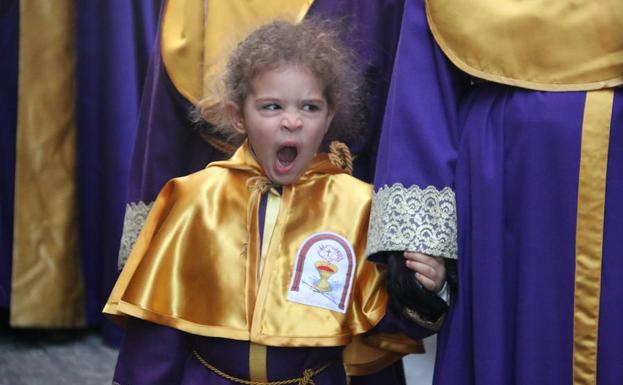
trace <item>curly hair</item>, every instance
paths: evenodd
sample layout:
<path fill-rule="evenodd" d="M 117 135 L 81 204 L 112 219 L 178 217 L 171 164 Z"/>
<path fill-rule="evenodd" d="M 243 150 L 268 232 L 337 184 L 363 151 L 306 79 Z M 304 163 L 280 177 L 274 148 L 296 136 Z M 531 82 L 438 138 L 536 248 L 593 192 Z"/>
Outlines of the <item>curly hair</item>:
<path fill-rule="evenodd" d="M 329 106 L 335 109 L 336 113 L 324 141 L 337 140 L 345 141 L 354 137 L 362 119 L 361 100 L 363 87 L 360 75 L 357 70 L 357 60 L 354 54 L 341 43 L 335 21 L 328 20 L 305 20 L 297 24 L 284 21 L 277 21 L 261 26 L 240 42 L 230 55 L 223 76 L 217 89 L 221 95 L 219 102 L 215 105 L 212 99 L 203 99 L 196 105 L 196 115 L 213 125 L 211 129 L 233 141 L 239 140 L 227 112 L 226 106 L 230 101 L 242 107 L 252 81 L 256 76 L 285 64 L 295 64 L 305 66 L 320 80 L 324 87 L 323 94 Z"/>

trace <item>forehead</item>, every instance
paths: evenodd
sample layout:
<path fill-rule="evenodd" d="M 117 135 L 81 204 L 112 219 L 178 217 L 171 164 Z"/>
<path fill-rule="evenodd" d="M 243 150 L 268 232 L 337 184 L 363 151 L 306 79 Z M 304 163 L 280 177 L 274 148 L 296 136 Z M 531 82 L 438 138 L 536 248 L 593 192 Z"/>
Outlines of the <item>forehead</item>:
<path fill-rule="evenodd" d="M 250 83 L 250 92 L 256 95 L 267 93 L 285 93 L 295 95 L 323 98 L 324 88 L 323 80 L 317 76 L 305 65 L 294 63 L 276 65 L 254 76 Z"/>

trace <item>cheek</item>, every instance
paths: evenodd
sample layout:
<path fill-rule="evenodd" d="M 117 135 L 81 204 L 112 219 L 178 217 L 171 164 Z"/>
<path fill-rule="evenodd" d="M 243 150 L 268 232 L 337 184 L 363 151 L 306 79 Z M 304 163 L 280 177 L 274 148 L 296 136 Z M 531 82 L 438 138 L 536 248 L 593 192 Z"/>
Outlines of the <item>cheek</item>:
<path fill-rule="evenodd" d="M 266 137 L 265 135 L 260 135 L 259 136 L 257 132 L 254 132 L 253 135 L 248 135 L 248 139 L 251 145 L 255 150 L 259 154 L 265 155 L 268 151 L 269 146 L 269 142 Z"/>
<path fill-rule="evenodd" d="M 324 138 L 327 134 L 329 129 L 329 124 L 327 124 L 324 126 L 319 128 L 316 135 L 317 137 L 317 141 L 320 143 Z"/>

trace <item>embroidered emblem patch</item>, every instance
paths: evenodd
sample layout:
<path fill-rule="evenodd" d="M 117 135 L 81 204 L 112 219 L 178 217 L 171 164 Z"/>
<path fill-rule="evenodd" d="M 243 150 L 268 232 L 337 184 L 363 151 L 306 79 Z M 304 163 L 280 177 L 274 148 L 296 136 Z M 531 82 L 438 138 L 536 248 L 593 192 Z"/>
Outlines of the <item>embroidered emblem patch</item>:
<path fill-rule="evenodd" d="M 289 301 L 345 313 L 348 303 L 356 264 L 354 251 L 350 243 L 343 237 L 335 233 L 322 232 L 313 234 L 304 241 L 297 252 L 290 285 L 287 297 Z"/>

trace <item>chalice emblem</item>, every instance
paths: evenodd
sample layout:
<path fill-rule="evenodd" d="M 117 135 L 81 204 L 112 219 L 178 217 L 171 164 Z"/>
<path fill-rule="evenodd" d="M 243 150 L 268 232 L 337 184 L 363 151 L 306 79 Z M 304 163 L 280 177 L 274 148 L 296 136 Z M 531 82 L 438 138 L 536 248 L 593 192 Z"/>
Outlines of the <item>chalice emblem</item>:
<path fill-rule="evenodd" d="M 338 271 L 338 267 L 335 263 L 341 261 L 344 257 L 340 250 L 330 245 L 319 245 L 318 255 L 320 258 L 314 265 L 319 275 L 319 279 L 313 287 L 320 292 L 327 292 L 331 291 L 331 285 L 329 281 L 330 277 Z"/>
<path fill-rule="evenodd" d="M 321 292 L 327 292 L 331 290 L 331 287 L 328 281 L 331 276 L 337 272 L 337 266 L 325 261 L 317 261 L 315 264 L 316 270 L 318 271 L 320 278 L 314 287 Z"/>

